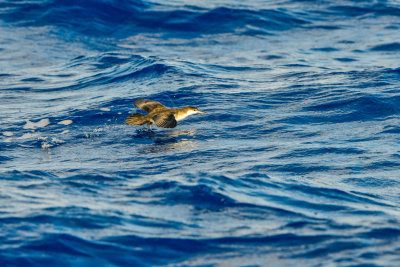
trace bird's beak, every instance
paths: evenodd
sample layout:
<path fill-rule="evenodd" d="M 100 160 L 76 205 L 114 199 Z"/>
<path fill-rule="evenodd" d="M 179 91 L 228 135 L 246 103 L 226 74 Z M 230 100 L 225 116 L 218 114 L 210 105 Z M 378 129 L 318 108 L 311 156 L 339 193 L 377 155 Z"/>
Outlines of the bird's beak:
<path fill-rule="evenodd" d="M 198 113 L 205 114 L 207 112 L 200 111 L 199 109 Z"/>

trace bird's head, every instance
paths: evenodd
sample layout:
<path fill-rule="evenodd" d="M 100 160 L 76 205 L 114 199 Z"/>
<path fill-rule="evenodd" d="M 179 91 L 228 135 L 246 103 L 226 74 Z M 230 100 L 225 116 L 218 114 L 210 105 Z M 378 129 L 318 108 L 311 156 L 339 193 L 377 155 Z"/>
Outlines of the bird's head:
<path fill-rule="evenodd" d="M 175 114 L 175 117 L 177 121 L 180 121 L 191 115 L 199 113 L 206 113 L 204 112 L 203 112 L 194 107 L 187 107 L 179 109 L 178 109 Z"/>
<path fill-rule="evenodd" d="M 204 114 L 205 112 L 199 110 L 195 107 L 187 107 L 185 108 L 184 108 L 187 115 L 187 116 L 199 113 Z"/>

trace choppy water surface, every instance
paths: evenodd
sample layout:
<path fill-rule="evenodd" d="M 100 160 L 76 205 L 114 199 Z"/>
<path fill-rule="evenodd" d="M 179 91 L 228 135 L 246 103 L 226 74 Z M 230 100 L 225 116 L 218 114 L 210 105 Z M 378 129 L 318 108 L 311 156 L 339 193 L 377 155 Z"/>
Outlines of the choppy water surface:
<path fill-rule="evenodd" d="M 85 265 L 114 266 L 187 265 L 258 266 L 347 266 L 351 265 L 396 266 L 400 263 L 400 147 L 400 55 L 400 4 L 396 1 L 179 1 L 118 1 L 10 0 L 0 2 L 0 262 L 2 266 Z M 208 114 L 189 117 L 174 129 L 156 129 L 153 134 L 145 128 L 124 125 L 125 118 L 138 110 L 131 104 L 140 96 L 157 100 L 170 107 L 195 106 Z"/>

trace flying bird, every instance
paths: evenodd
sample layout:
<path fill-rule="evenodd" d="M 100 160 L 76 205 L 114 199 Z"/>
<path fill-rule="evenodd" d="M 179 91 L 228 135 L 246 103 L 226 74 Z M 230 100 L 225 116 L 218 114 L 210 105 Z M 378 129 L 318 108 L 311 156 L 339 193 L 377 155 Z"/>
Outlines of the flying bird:
<path fill-rule="evenodd" d="M 203 112 L 194 107 L 174 108 L 168 108 L 163 105 L 159 102 L 147 99 L 138 99 L 134 101 L 134 105 L 148 113 L 147 115 L 136 113 L 130 116 L 126 119 L 125 123 L 132 125 L 142 125 L 147 124 L 152 131 L 151 125 L 154 124 L 159 127 L 168 128 L 174 128 L 177 126 L 177 122 L 182 120 L 191 115 L 199 113 L 205 114 Z"/>

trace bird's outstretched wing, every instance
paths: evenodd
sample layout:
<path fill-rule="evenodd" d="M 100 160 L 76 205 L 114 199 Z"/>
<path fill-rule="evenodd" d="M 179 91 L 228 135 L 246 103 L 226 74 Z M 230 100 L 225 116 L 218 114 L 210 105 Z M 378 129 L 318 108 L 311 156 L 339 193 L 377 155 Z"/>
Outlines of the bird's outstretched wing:
<path fill-rule="evenodd" d="M 173 128 L 177 126 L 177 122 L 173 113 L 171 112 L 166 112 L 155 115 L 151 118 L 158 127 L 169 128 Z"/>
<path fill-rule="evenodd" d="M 151 112 L 158 111 L 156 112 L 167 110 L 169 109 L 160 103 L 161 102 L 154 101 L 147 99 L 136 99 L 134 103 L 135 106 L 149 113 Z"/>

